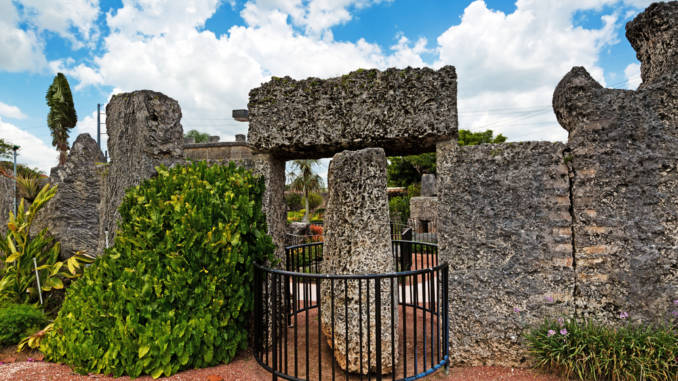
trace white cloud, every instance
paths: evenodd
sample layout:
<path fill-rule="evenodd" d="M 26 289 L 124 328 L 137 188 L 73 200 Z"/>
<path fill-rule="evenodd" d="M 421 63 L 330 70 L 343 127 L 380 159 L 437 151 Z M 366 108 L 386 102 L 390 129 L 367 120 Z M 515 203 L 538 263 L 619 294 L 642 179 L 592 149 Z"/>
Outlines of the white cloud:
<path fill-rule="evenodd" d="M 640 84 L 641 84 L 642 80 L 640 72 L 640 64 L 632 63 L 625 68 L 624 73 L 626 80 L 626 85 L 627 89 L 636 90 Z"/>
<path fill-rule="evenodd" d="M 2 102 L 0 102 L 0 116 L 3 116 L 8 118 L 17 119 L 25 119 L 26 115 L 16 106 L 9 105 Z"/>
<path fill-rule="evenodd" d="M 37 167 L 48 175 L 52 166 L 56 166 L 58 162 L 58 156 L 57 152 L 53 147 L 49 146 L 37 137 L 23 130 L 12 124 L 5 122 L 0 117 L 0 135 L 7 141 L 20 146 L 17 157 L 17 162 L 33 168 Z"/>
<path fill-rule="evenodd" d="M 173 33 L 180 34 L 187 30 L 204 25 L 205 21 L 215 12 L 219 4 L 219 0 L 187 0 L 183 1 L 165 0 L 123 0 L 123 7 L 114 12 L 109 12 L 106 18 L 108 26 L 115 33 L 130 36 L 140 35 L 155 36 Z"/>
<path fill-rule="evenodd" d="M 16 9 L 11 0 L 0 0 L 0 70 L 4 70 L 12 72 L 27 71 L 37 72 L 44 68 L 46 64 L 46 60 L 42 52 L 42 46 L 36 34 L 32 31 L 27 31 L 23 30 L 18 27 L 19 18 Z"/>
<path fill-rule="evenodd" d="M 572 18 L 575 11 L 585 9 L 600 9 L 604 2 L 589 0 L 572 1 L 544 0 L 517 0 L 517 10 L 509 14 L 488 9 L 482 0 L 472 2 L 465 10 L 461 23 L 448 29 L 437 39 L 439 56 L 434 66 L 449 64 L 456 66 L 459 82 L 459 106 L 460 128 L 475 130 L 491 129 L 506 136 L 511 140 L 566 140 L 567 132 L 558 126 L 550 105 L 553 91 L 559 80 L 574 66 L 585 66 L 595 79 L 604 84 L 603 69 L 596 63 L 602 48 L 615 42 L 616 14 L 602 15 L 603 26 L 599 29 L 586 29 L 572 25 Z"/>
<path fill-rule="evenodd" d="M 40 30 L 49 30 L 69 40 L 75 48 L 79 48 L 83 46 L 83 41 L 87 42 L 98 35 L 98 29 L 96 25 L 96 21 L 99 15 L 99 0 L 52 0 L 48 1 L 40 0 L 20 0 L 18 1 L 23 7 L 25 20 L 36 27 Z"/>

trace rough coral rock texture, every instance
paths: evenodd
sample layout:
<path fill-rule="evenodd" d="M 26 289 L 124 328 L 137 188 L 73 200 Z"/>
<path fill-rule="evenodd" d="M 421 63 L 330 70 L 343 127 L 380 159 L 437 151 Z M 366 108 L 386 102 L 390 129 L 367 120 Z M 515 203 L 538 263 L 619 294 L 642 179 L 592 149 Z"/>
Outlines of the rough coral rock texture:
<path fill-rule="evenodd" d="M 438 209 L 438 197 L 425 197 L 421 196 L 419 197 L 412 197 L 410 200 L 410 220 L 416 232 L 422 233 L 432 231 L 436 225 Z"/>
<path fill-rule="evenodd" d="M 0 174 L 0 234 L 4 235 L 7 231 L 7 224 L 9 216 L 9 213 L 14 211 L 13 207 L 14 197 L 14 180 L 4 176 Z"/>
<path fill-rule="evenodd" d="M 440 260 L 450 264 L 449 290 L 451 357 L 452 364 L 469 365 L 523 365 L 527 355 L 519 339 L 526 324 L 539 323 L 545 317 L 568 316 L 573 312 L 574 273 L 573 269 L 568 167 L 564 161 L 563 152 L 566 148 L 562 143 L 534 142 L 458 146 L 456 142 L 439 143 L 437 158 L 439 194 L 438 227 Z"/>
<path fill-rule="evenodd" d="M 653 3 L 626 25 L 626 36 L 636 52 L 637 57 L 641 64 L 641 77 L 643 81 L 641 88 L 659 80 L 664 74 L 674 78 L 678 64 L 678 1 Z"/>
<path fill-rule="evenodd" d="M 584 68 L 575 67 L 561 81 L 554 92 L 553 107 L 560 124 L 569 131 L 569 143 L 573 173 L 574 244 L 576 257 L 576 311 L 578 315 L 610 322 L 620 322 L 619 314 L 626 311 L 631 319 L 646 322 L 665 319 L 671 312 L 671 302 L 678 297 L 678 59 L 678 2 L 652 5 L 627 25 L 627 35 L 637 51 L 644 80 L 637 91 L 605 89 L 592 78 Z"/>
<path fill-rule="evenodd" d="M 161 93 L 148 90 L 143 90 L 114 95 L 106 107 L 109 163 L 103 174 L 102 199 L 99 210 L 100 214 L 99 242 L 98 253 L 103 252 L 107 230 L 110 244 L 112 245 L 119 217 L 118 209 L 126 190 L 139 184 L 156 173 L 155 167 L 159 165 L 171 166 L 184 161 L 183 147 L 183 131 L 180 121 L 182 115 L 180 107 L 177 101 Z"/>
<path fill-rule="evenodd" d="M 38 216 L 36 224 L 40 229 L 45 228 L 61 243 L 61 258 L 68 258 L 77 251 L 83 251 L 90 255 L 96 255 L 99 238 L 99 219 L 98 208 L 101 196 L 101 176 L 99 168 L 106 160 L 96 141 L 87 133 L 78 135 L 71 148 L 65 165 L 53 167 L 50 174 L 49 183 L 58 187 L 55 195 L 45 206 Z"/>
<path fill-rule="evenodd" d="M 373 274 L 393 271 L 394 266 L 391 248 L 386 185 L 386 158 L 383 148 L 370 148 L 357 151 L 344 151 L 334 156 L 328 171 L 329 194 L 325 218 L 325 240 L 323 252 L 323 272 L 327 274 Z M 368 370 L 377 371 L 375 318 L 378 313 L 381 317 L 382 373 L 390 373 L 392 368 L 391 353 L 398 350 L 391 347 L 391 326 L 397 323 L 397 307 L 391 298 L 390 281 L 380 280 L 380 310 L 376 311 L 375 280 L 370 280 L 371 296 L 367 298 L 365 280 L 360 286 L 356 280 L 347 282 L 335 281 L 333 285 L 326 279 L 321 286 L 322 315 L 321 320 L 322 330 L 334 352 L 335 359 L 342 369 L 367 374 Z M 334 291 L 334 328 L 332 324 L 332 287 Z M 362 335 L 362 372 L 360 368 L 361 331 Z M 398 330 L 396 325 L 394 342 L 398 343 Z M 391 309 L 395 309 L 395 321 L 391 320 Z M 368 335 L 371 355 L 368 360 Z M 373 308 L 368 318 L 367 308 Z M 359 298 L 359 286 L 363 290 Z M 332 342 L 332 333 L 334 333 L 334 346 Z M 349 309 L 345 318 L 345 308 Z"/>
<path fill-rule="evenodd" d="M 382 147 L 390 155 L 414 154 L 434 151 L 436 141 L 457 138 L 457 78 L 454 66 L 445 66 L 436 71 L 428 68 L 417 69 L 359 70 L 343 76 L 324 80 L 313 78 L 297 81 L 288 77 L 276 78 L 249 92 L 249 127 L 248 140 L 256 149 L 288 158 L 316 158 L 327 157 L 346 149 L 357 149 L 369 147 Z"/>
<path fill-rule="evenodd" d="M 423 174 L 421 180 L 421 193 L 420 191 L 422 197 L 434 197 L 437 195 L 436 182 L 436 178 L 435 174 Z"/>
<path fill-rule="evenodd" d="M 262 202 L 262 209 L 266 215 L 268 232 L 276 246 L 275 255 L 280 261 L 279 266 L 284 269 L 285 263 L 285 249 L 286 223 L 287 219 L 286 206 L 284 199 L 285 177 L 285 161 L 268 154 L 256 154 L 253 159 L 254 167 L 252 170 L 255 175 L 262 176 L 265 182 L 265 190 Z"/>
<path fill-rule="evenodd" d="M 227 166 L 229 162 L 233 162 L 237 165 L 250 170 L 253 170 L 255 166 L 252 148 L 244 142 L 227 142 L 205 143 L 186 142 L 185 138 L 183 148 L 186 159 L 192 161 L 205 161 L 209 163 L 219 163 Z"/>

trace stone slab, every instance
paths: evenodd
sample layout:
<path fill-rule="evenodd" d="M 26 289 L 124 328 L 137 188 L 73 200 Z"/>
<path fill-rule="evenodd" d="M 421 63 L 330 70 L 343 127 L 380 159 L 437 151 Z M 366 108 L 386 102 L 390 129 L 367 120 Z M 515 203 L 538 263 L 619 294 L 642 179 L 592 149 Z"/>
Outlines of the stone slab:
<path fill-rule="evenodd" d="M 437 141 L 457 138 L 457 78 L 454 66 L 445 66 L 436 71 L 428 68 L 415 69 L 359 70 L 340 77 L 326 79 L 310 78 L 303 80 L 295 80 L 288 77 L 273 79 L 250 91 L 249 98 L 249 123 L 248 142 L 258 150 L 272 153 L 285 158 L 319 158 L 331 156 L 343 150 L 373 147 L 382 147 L 389 156 L 433 152 Z"/>

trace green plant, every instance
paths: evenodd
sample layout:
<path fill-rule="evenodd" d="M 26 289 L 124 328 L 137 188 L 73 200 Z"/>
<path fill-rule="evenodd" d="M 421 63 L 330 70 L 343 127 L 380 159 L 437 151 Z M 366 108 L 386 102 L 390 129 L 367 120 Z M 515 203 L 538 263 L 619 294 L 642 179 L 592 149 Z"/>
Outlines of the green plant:
<path fill-rule="evenodd" d="M 10 142 L 6 142 L 4 139 L 0 138 L 0 158 L 11 158 L 13 155 L 13 150 L 15 146 L 15 145 Z"/>
<path fill-rule="evenodd" d="M 49 322 L 43 311 L 34 305 L 18 304 L 10 304 L 0 308 L 0 346 L 13 345 L 17 344 L 21 339 L 34 333 L 40 330 L 44 325 Z"/>
<path fill-rule="evenodd" d="M 272 260 L 273 246 L 260 205 L 265 184 L 243 168 L 217 165 L 209 166 L 203 161 L 169 169 L 157 167 L 158 176 L 145 181 L 139 186 L 128 190 L 119 209 L 121 218 L 114 245 L 91 266 L 87 268 L 84 275 L 68 289 L 61 311 L 40 347 L 47 359 L 69 364 L 80 373 L 97 372 L 119 376 L 125 374 L 135 377 L 144 374 L 168 376 L 182 369 L 202 367 L 228 362 L 247 344 L 247 330 L 253 305 L 253 262 Z"/>
<path fill-rule="evenodd" d="M 298 193 L 292 193 L 290 192 L 285 194 L 285 200 L 288 210 L 293 211 L 295 211 L 303 208 L 302 203 L 302 195 Z"/>
<path fill-rule="evenodd" d="M 76 126 L 77 120 L 77 116 L 69 84 L 67 78 L 62 73 L 58 73 L 54 78 L 52 83 L 48 89 L 46 96 L 46 100 L 47 104 L 50 109 L 47 120 L 47 123 L 53 139 L 52 143 L 60 153 L 59 158 L 59 164 L 62 165 L 66 162 L 68 147 L 69 130 Z"/>
<path fill-rule="evenodd" d="M 389 199 L 389 209 L 390 219 L 392 222 L 396 222 L 404 224 L 408 221 L 410 214 L 410 196 L 395 196 Z"/>
<path fill-rule="evenodd" d="M 675 325 L 635 325 L 629 324 L 615 328 L 590 321 L 560 320 L 546 320 L 540 325 L 532 329 L 526 336 L 528 348 L 536 360 L 536 366 L 553 371 L 561 372 L 567 377 L 576 377 L 581 380 L 593 379 L 628 380 L 678 380 L 678 341 Z"/>
<path fill-rule="evenodd" d="M 33 169 L 24 165 L 17 163 L 17 175 L 29 177 L 36 177 L 45 178 L 46 176 L 37 168 Z M 0 161 L 0 169 L 3 170 L 10 178 L 13 174 L 13 161 Z"/>
<path fill-rule="evenodd" d="M 0 268 L 0 304 L 13 303 L 26 304 L 39 302 L 39 295 L 37 285 L 35 263 L 40 277 L 41 290 L 45 292 L 46 306 L 52 306 L 49 298 L 56 295 L 50 291 L 64 289 L 64 280 L 79 277 L 81 270 L 81 263 L 90 263 L 92 259 L 78 253 L 64 262 L 58 260 L 61 245 L 51 237 L 46 228 L 34 236 L 30 235 L 31 226 L 37 214 L 48 201 L 55 195 L 57 187 L 51 187 L 47 183 L 37 195 L 29 208 L 25 211 L 24 200 L 20 202 L 16 216 L 11 212 L 7 223 L 8 231 L 6 235 L 0 239 L 0 260 L 3 264 Z"/>
<path fill-rule="evenodd" d="M 205 133 L 202 133 L 194 129 L 193 129 L 184 134 L 184 138 L 193 138 L 195 139 L 195 143 L 207 143 L 209 140 L 209 134 Z"/>
<path fill-rule="evenodd" d="M 310 192 L 308 196 L 308 203 L 310 210 L 314 210 L 315 209 L 321 205 L 323 201 L 323 197 L 319 194 L 314 192 Z"/>
<path fill-rule="evenodd" d="M 319 165 L 319 160 L 293 160 L 291 163 L 293 171 L 288 174 L 292 179 L 290 186 L 293 190 L 302 191 L 303 195 L 305 213 L 303 219 L 304 222 L 309 222 L 309 214 L 311 209 L 310 205 L 309 196 L 311 192 L 320 190 L 323 184 L 323 181 L 321 177 L 313 172 L 313 167 Z"/>
<path fill-rule="evenodd" d="M 30 202 L 33 202 L 40 191 L 43 182 L 41 178 L 37 176 L 26 176 L 17 174 L 16 180 L 18 189 L 21 197 L 25 199 Z"/>

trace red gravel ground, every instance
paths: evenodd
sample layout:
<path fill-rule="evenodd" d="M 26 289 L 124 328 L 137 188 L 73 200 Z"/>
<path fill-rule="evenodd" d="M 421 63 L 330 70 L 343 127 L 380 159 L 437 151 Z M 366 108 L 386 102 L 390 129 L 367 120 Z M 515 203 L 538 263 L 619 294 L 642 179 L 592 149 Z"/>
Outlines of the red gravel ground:
<path fill-rule="evenodd" d="M 40 361 L 42 356 L 39 352 L 21 353 L 16 353 L 13 348 L 7 348 L 0 352 L 0 361 L 4 362 L 0 367 L 0 381 L 13 380 L 59 381 L 106 380 L 127 381 L 129 377 L 112 378 L 101 375 L 77 375 L 68 366 Z M 185 371 L 160 380 L 188 381 L 193 380 L 216 381 L 237 381 L 241 380 L 264 381 L 271 380 L 271 375 L 258 365 L 249 352 L 241 352 L 234 361 L 227 365 L 220 365 L 215 367 Z M 533 370 L 497 367 L 468 367 L 466 368 L 451 368 L 447 376 L 443 370 L 423 379 L 430 381 L 487 381 L 492 380 L 529 381 L 557 381 L 565 379 L 550 375 L 541 374 Z M 153 380 L 149 377 L 142 377 L 135 379 L 142 381 Z"/>

